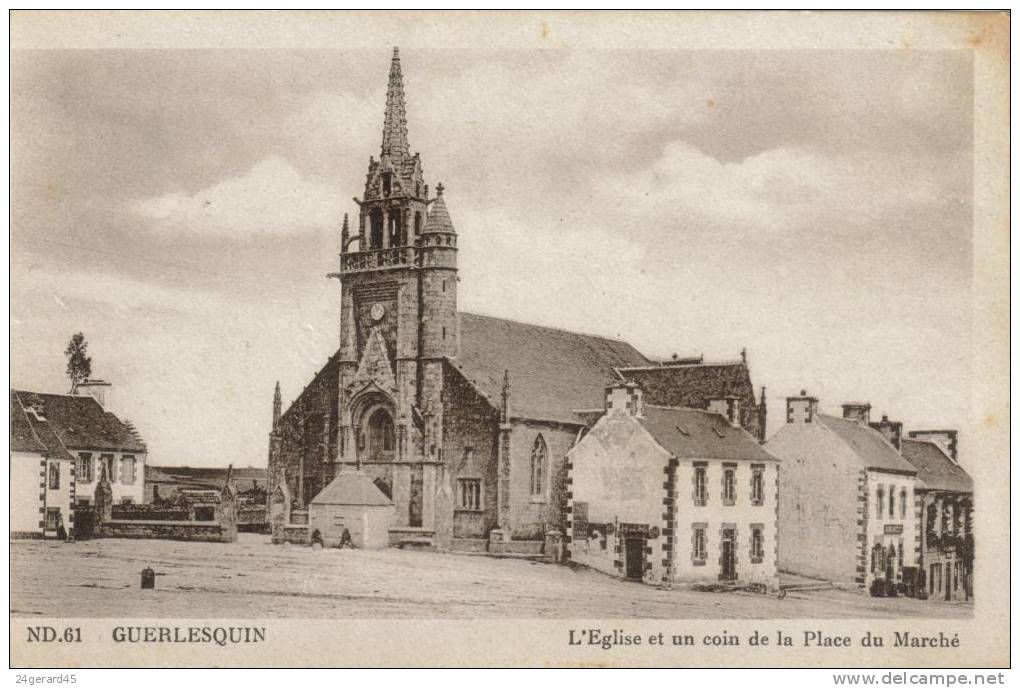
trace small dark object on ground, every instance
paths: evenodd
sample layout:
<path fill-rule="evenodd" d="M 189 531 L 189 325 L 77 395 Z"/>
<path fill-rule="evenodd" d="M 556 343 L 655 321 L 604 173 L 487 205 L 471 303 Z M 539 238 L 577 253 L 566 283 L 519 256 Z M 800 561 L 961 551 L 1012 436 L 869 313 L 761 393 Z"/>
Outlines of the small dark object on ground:
<path fill-rule="evenodd" d="M 141 589 L 154 589 L 155 585 L 155 573 L 152 568 L 146 567 L 141 572 Z"/>

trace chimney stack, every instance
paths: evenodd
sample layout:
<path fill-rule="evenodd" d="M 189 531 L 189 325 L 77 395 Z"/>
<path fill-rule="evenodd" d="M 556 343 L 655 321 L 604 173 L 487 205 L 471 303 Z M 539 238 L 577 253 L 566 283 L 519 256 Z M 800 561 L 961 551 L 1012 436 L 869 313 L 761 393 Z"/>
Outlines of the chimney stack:
<path fill-rule="evenodd" d="M 958 430 L 919 430 L 919 431 L 909 431 L 909 437 L 917 440 L 930 442 L 940 447 L 954 462 L 958 463 Z"/>
<path fill-rule="evenodd" d="M 77 384 L 75 394 L 81 396 L 92 396 L 105 410 L 108 391 L 113 385 L 109 382 L 99 379 L 87 379 Z"/>
<path fill-rule="evenodd" d="M 717 413 L 727 418 L 731 425 L 736 426 L 740 426 L 740 419 L 739 398 L 732 395 L 722 397 L 709 399 L 707 410 L 710 412 Z"/>
<path fill-rule="evenodd" d="M 643 391 L 637 383 L 630 380 L 606 387 L 606 412 L 616 409 L 624 409 L 630 416 L 643 417 Z"/>
<path fill-rule="evenodd" d="M 814 421 L 818 414 L 818 399 L 812 396 L 808 396 L 806 390 L 801 390 L 799 396 L 787 397 L 787 423 L 810 423 Z"/>
<path fill-rule="evenodd" d="M 847 402 L 842 405 L 844 419 L 855 420 L 866 425 L 870 423 L 870 415 L 871 405 L 867 402 Z"/>
<path fill-rule="evenodd" d="M 901 450 L 903 424 L 900 422 L 890 421 L 887 415 L 883 415 L 881 421 L 872 423 L 868 423 L 870 427 L 880 432 L 890 444 L 892 444 L 897 450 Z"/>

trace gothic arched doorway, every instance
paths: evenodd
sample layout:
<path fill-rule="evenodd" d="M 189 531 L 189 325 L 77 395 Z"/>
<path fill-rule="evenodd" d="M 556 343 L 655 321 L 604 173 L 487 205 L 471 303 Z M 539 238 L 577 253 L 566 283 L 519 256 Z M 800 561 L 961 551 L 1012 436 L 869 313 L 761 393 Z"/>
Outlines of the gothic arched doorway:
<path fill-rule="evenodd" d="M 367 461 L 392 461 L 394 457 L 395 438 L 393 417 L 388 409 L 380 407 L 375 410 L 368 416 L 364 430 L 366 439 L 365 444 L 365 453 Z"/>

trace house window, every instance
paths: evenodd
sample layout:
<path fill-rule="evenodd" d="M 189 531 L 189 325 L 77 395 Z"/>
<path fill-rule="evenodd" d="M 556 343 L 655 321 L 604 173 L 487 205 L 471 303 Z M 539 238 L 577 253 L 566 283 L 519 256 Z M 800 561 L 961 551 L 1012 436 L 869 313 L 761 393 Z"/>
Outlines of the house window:
<path fill-rule="evenodd" d="M 881 520 L 883 515 L 884 499 L 885 494 L 883 485 L 878 485 L 877 489 L 876 510 L 876 519 Z"/>
<path fill-rule="evenodd" d="M 751 528 L 751 549 L 750 553 L 751 559 L 751 563 L 762 563 L 764 556 L 764 537 L 763 532 L 764 526 L 761 524 L 754 524 Z"/>
<path fill-rule="evenodd" d="M 48 482 L 50 490 L 60 490 L 60 468 L 59 463 L 51 462 L 49 465 L 49 480 Z"/>
<path fill-rule="evenodd" d="M 723 487 L 722 498 L 724 505 L 730 506 L 735 504 L 736 494 L 736 469 L 733 467 L 724 467 L 723 476 Z"/>
<path fill-rule="evenodd" d="M 692 525 L 692 548 L 691 555 L 693 565 L 698 566 L 706 565 L 707 557 L 707 524 L 703 523 L 696 523 Z"/>
<path fill-rule="evenodd" d="M 530 461 L 530 494 L 533 496 L 541 496 L 545 494 L 545 481 L 547 457 L 547 446 L 543 437 L 540 433 L 536 438 L 531 452 Z"/>
<path fill-rule="evenodd" d="M 901 520 L 905 520 L 907 515 L 907 492 L 905 488 L 902 488 L 900 494 L 900 516 Z"/>
<path fill-rule="evenodd" d="M 121 464 L 121 481 L 125 484 L 134 484 L 135 480 L 135 458 L 132 456 L 126 455 L 122 457 Z"/>
<path fill-rule="evenodd" d="M 890 485 L 889 491 L 888 512 L 889 518 L 893 519 L 895 515 L 895 490 L 894 486 Z"/>
<path fill-rule="evenodd" d="M 481 479 L 458 479 L 458 491 L 460 508 L 466 510 L 481 510 L 482 506 L 481 497 Z"/>
<path fill-rule="evenodd" d="M 61 521 L 61 513 L 59 508 L 51 508 L 47 508 L 46 514 L 45 525 L 46 530 L 56 530 L 59 528 Z"/>
<path fill-rule="evenodd" d="M 93 458 L 91 453 L 80 453 L 78 459 L 76 473 L 76 481 L 86 483 L 93 481 Z"/>
<path fill-rule="evenodd" d="M 116 475 L 114 472 L 114 456 L 111 454 L 102 454 L 100 458 L 104 470 L 105 470 L 107 478 L 110 482 L 116 482 Z"/>
<path fill-rule="evenodd" d="M 764 465 L 752 465 L 751 493 L 751 501 L 753 506 L 762 506 L 764 501 Z"/>
<path fill-rule="evenodd" d="M 694 468 L 694 502 L 696 506 L 705 506 L 707 503 L 708 490 L 707 489 L 707 466 L 703 464 L 699 465 L 696 464 Z"/>

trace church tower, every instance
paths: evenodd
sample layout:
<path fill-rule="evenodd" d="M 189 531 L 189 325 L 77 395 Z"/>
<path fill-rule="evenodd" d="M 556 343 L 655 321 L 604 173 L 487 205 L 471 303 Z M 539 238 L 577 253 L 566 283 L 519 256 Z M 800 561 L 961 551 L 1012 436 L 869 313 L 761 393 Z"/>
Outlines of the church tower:
<path fill-rule="evenodd" d="M 409 148 L 403 81 L 399 51 L 395 48 L 390 67 L 379 159 L 370 156 L 363 197 L 353 199 L 359 208 L 357 228 L 353 233 L 345 215 L 341 236 L 340 272 L 330 275 L 339 278 L 341 290 L 337 455 L 332 474 L 355 466 L 368 474 L 396 505 L 395 527 L 435 532 L 436 493 L 442 479 L 443 360 L 458 353 L 456 234 L 444 201 L 441 183 L 433 199 L 424 178 L 420 156 Z"/>

